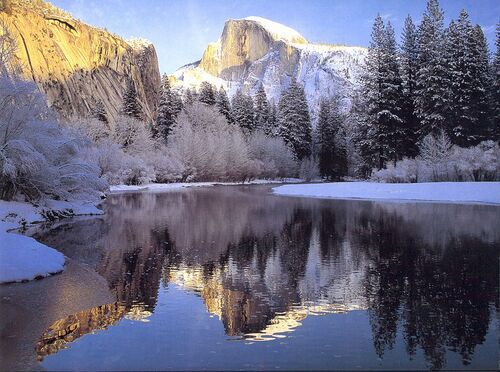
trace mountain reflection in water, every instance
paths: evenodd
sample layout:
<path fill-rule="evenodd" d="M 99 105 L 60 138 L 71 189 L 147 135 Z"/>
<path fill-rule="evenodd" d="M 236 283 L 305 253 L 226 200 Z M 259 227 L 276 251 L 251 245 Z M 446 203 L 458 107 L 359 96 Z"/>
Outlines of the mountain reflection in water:
<path fill-rule="evenodd" d="M 37 234 L 36 238 L 58 249 L 73 260 L 89 265 L 105 278 L 116 297 L 116 303 L 93 308 L 57 321 L 40 338 L 37 347 L 38 358 L 54 353 L 82 335 L 116 324 L 122 317 L 144 321 L 154 312 L 160 287 L 176 286 L 201 296 L 208 312 L 220 318 L 227 336 L 255 341 L 280 339 L 301 325 L 306 317 L 359 310 L 368 311 L 374 349 L 380 358 L 394 347 L 398 332 L 402 333 L 407 354 L 410 359 L 421 349 L 430 368 L 445 368 L 447 352 L 459 353 L 464 367 L 472 361 L 476 346 L 483 344 L 499 305 L 499 269 L 498 256 L 500 216 L 499 208 L 489 206 L 385 203 L 354 201 L 332 201 L 279 197 L 268 194 L 259 187 L 216 187 L 160 194 L 144 193 L 111 196 L 106 203 L 106 215 L 102 217 L 63 222 Z"/>

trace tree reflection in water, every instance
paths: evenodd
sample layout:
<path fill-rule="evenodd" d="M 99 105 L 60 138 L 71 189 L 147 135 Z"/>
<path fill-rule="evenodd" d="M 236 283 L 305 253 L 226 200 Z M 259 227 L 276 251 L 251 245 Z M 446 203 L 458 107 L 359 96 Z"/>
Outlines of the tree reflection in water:
<path fill-rule="evenodd" d="M 92 318 L 103 313 L 112 325 L 122 316 L 134 317 L 134 313 L 146 316 L 154 311 L 161 279 L 164 287 L 174 284 L 201 296 L 208 311 L 221 319 L 227 335 L 262 340 L 280 337 L 299 326 L 307 315 L 358 310 L 368 310 L 375 350 L 380 358 L 395 345 L 397 334 L 401 331 L 410 359 L 421 349 L 431 368 L 445 368 L 447 350 L 459 353 L 465 366 L 472 360 L 476 346 L 482 343 L 489 330 L 491 318 L 498 309 L 498 253 L 500 214 L 496 207 L 428 204 L 394 204 L 354 201 L 328 201 L 278 197 L 266 194 L 259 188 L 217 187 L 162 194 L 133 194 L 109 197 L 105 217 L 62 223 L 38 234 L 37 238 L 59 249 L 70 258 L 90 265 L 107 280 L 116 297 L 114 317 L 101 310 L 89 310 Z M 38 349 L 40 355 L 58 351 L 60 346 L 51 348 L 46 345 L 62 344 L 54 335 L 60 334 L 65 343 L 92 330 L 91 326 L 67 336 L 72 324 L 90 315 L 76 314 L 54 324 L 41 338 Z M 98 329 L 107 327 L 106 321 L 93 321 Z"/>

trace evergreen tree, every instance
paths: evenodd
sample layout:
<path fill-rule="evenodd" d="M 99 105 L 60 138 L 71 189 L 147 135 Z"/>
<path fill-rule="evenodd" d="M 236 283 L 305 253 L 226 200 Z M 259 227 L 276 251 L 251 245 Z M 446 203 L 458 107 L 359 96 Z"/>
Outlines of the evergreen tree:
<path fill-rule="evenodd" d="M 481 29 L 477 30 L 471 23 L 466 11 L 462 10 L 456 22 L 452 21 L 448 27 L 446 41 L 446 56 L 448 63 L 448 72 L 450 84 L 448 95 L 449 106 L 448 121 L 448 133 L 452 141 L 456 144 L 465 147 L 477 144 L 486 133 L 487 129 L 487 113 L 488 109 L 487 100 L 489 78 L 488 67 L 488 52 L 486 42 Z"/>
<path fill-rule="evenodd" d="M 199 97 L 199 101 L 208 105 L 215 105 L 216 101 L 216 98 L 215 89 L 212 84 L 211 84 L 207 82 L 202 82 L 200 89 Z"/>
<path fill-rule="evenodd" d="M 378 141 L 378 136 L 377 113 L 383 109 L 381 103 L 383 67 L 383 44 L 385 28 L 381 15 L 377 15 L 372 28 L 371 39 L 365 64 L 365 71 L 362 77 L 362 92 L 359 98 L 364 102 L 357 107 L 365 107 L 365 114 L 361 123 L 359 138 L 359 143 L 361 154 L 367 167 L 370 168 L 377 166 L 382 167 L 379 161 L 382 159 L 382 149 L 381 145 Z"/>
<path fill-rule="evenodd" d="M 384 72 L 382 84 L 382 104 L 384 109 L 378 113 L 379 135 L 379 139 L 384 147 L 384 157 L 395 162 L 402 158 L 403 148 L 403 144 L 406 134 L 403 120 L 402 119 L 402 96 L 403 88 L 398 59 L 398 53 L 394 30 L 390 22 L 388 22 L 385 29 L 383 48 L 383 56 Z"/>
<path fill-rule="evenodd" d="M 225 116 L 226 119 L 229 124 L 233 123 L 233 119 L 231 115 L 231 108 L 229 100 L 226 92 L 222 86 L 221 86 L 219 90 L 216 95 L 216 105 L 220 113 Z"/>
<path fill-rule="evenodd" d="M 162 78 L 159 94 L 158 113 L 156 123 L 154 127 L 154 132 L 155 136 L 161 137 L 166 143 L 169 135 L 175 123 L 176 116 L 180 110 L 178 100 L 175 99 L 176 94 L 172 92 L 168 76 L 165 74 Z"/>
<path fill-rule="evenodd" d="M 269 105 L 265 91 L 262 84 L 261 84 L 256 94 L 255 99 L 255 126 L 257 130 L 266 131 L 269 125 Z"/>
<path fill-rule="evenodd" d="M 364 158 L 368 165 L 382 168 L 388 160 L 397 161 L 402 155 L 402 146 L 405 134 L 402 117 L 402 80 L 399 72 L 398 57 L 395 39 L 394 31 L 390 23 L 385 27 L 379 14 L 375 20 L 372 32 L 372 37 L 366 61 L 366 70 L 363 79 L 363 91 L 367 107 L 367 119 L 364 123 L 364 136 L 362 146 Z"/>
<path fill-rule="evenodd" d="M 496 51 L 493 62 L 492 69 L 492 74 L 491 103 L 493 127 L 494 137 L 497 141 L 500 140 L 500 21 L 496 27 Z"/>
<path fill-rule="evenodd" d="M 489 120 L 491 113 L 488 101 L 488 96 L 491 83 L 491 78 L 489 62 L 490 59 L 488 45 L 486 38 L 481 27 L 477 25 L 473 27 L 472 40 L 472 57 L 473 63 L 472 76 L 473 76 L 471 109 L 473 113 L 472 116 L 474 120 L 467 134 L 469 137 L 467 143 L 471 145 L 475 145 L 488 137 L 491 133 L 491 128 Z"/>
<path fill-rule="evenodd" d="M 235 123 L 243 129 L 245 133 L 250 133 L 255 129 L 253 101 L 251 97 L 245 94 L 239 89 L 232 100 L 231 109 L 231 115 Z"/>
<path fill-rule="evenodd" d="M 409 14 L 405 20 L 403 32 L 401 50 L 401 70 L 403 85 L 403 90 L 401 107 L 402 111 L 401 116 L 404 122 L 404 134 L 402 144 L 402 155 L 411 157 L 415 157 L 418 153 L 417 141 L 418 121 L 415 104 L 416 98 L 416 77 L 418 69 L 418 57 L 417 30 Z"/>
<path fill-rule="evenodd" d="M 108 120 L 105 108 L 103 102 L 100 100 L 98 100 L 93 108 L 91 112 L 91 116 L 107 124 L 109 123 Z"/>
<path fill-rule="evenodd" d="M 303 87 L 297 83 L 294 78 L 289 87 L 282 94 L 278 105 L 277 124 L 277 129 L 278 135 L 282 137 L 286 144 L 290 146 L 298 160 L 311 156 L 312 136 L 312 130 L 310 116 L 308 106 Z"/>
<path fill-rule="evenodd" d="M 122 114 L 133 117 L 137 119 L 141 120 L 142 111 L 140 105 L 138 101 L 138 97 L 136 89 L 134 83 L 132 79 L 128 79 L 127 84 L 127 88 L 123 96 Z"/>
<path fill-rule="evenodd" d="M 331 130 L 330 123 L 330 106 L 326 99 L 323 98 L 320 102 L 320 106 L 317 124 L 317 136 L 319 171 L 321 177 L 331 178 L 332 173 L 331 168 L 333 164 L 333 156 L 332 156 L 334 144 L 334 136 Z"/>
<path fill-rule="evenodd" d="M 327 100 L 323 99 L 320 104 L 320 109 L 318 118 L 317 133 L 318 149 L 319 167 L 320 175 L 328 179 L 339 179 L 347 174 L 347 160 L 345 142 L 343 136 L 342 126 L 345 118 L 341 112 L 339 97 L 335 97 L 331 100 Z"/>
<path fill-rule="evenodd" d="M 273 99 L 269 104 L 269 113 L 268 124 L 264 129 L 265 134 L 269 136 L 276 136 L 277 134 L 277 108 L 275 103 Z"/>
<path fill-rule="evenodd" d="M 421 139 L 430 132 L 436 134 L 446 127 L 446 114 L 448 106 L 448 100 L 447 102 L 449 83 L 444 48 L 445 40 L 443 26 L 443 22 L 444 16 L 439 4 L 438 0 L 428 0 L 427 7 L 418 30 L 418 65 L 417 80 L 416 103 L 417 114 L 420 121 L 419 135 L 419 139 Z"/>
<path fill-rule="evenodd" d="M 185 92 L 183 102 L 184 105 L 190 105 L 194 103 L 197 99 L 197 94 L 195 90 L 191 88 L 187 88 Z"/>

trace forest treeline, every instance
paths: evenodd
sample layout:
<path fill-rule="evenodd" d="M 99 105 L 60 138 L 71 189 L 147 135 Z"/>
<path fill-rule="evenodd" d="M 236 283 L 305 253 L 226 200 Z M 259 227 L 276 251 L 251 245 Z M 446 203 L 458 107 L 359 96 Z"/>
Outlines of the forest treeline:
<path fill-rule="evenodd" d="M 174 90 L 167 76 L 163 77 L 159 88 L 156 119 L 145 123 L 133 81 L 128 80 L 119 117 L 108 117 L 102 102 L 95 102 L 88 117 L 61 120 L 49 107 L 34 83 L 22 80 L 12 60 L 17 47 L 6 25 L 1 25 L 0 82 L 0 182 L 2 199 L 10 199 L 21 193 L 34 200 L 44 195 L 56 198 L 68 198 L 69 194 L 97 195 L 110 184 L 140 184 L 152 182 L 245 181 L 257 178 L 274 179 L 292 177 L 331 180 L 370 179 L 383 182 L 478 181 L 499 179 L 500 65 L 500 25 L 496 31 L 496 53 L 491 56 L 481 27 L 472 23 L 465 10 L 445 28 L 443 12 L 437 0 L 429 0 L 421 22 L 417 25 L 408 16 L 399 44 L 391 24 L 376 16 L 361 83 L 350 97 L 323 97 L 317 114 L 312 114 L 302 85 L 292 78 L 277 102 L 269 100 L 262 84 L 251 95 L 239 89 L 230 99 L 225 89 L 203 82 L 199 89 Z"/>

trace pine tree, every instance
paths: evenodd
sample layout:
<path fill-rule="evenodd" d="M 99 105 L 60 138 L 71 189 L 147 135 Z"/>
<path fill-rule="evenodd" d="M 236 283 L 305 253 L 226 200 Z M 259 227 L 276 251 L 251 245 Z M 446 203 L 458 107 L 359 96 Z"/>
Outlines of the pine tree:
<path fill-rule="evenodd" d="M 197 99 L 197 95 L 194 89 L 190 88 L 186 89 L 183 100 L 183 104 L 187 106 L 193 104 Z"/>
<path fill-rule="evenodd" d="M 486 38 L 481 27 L 477 25 L 473 28 L 472 41 L 472 55 L 473 65 L 472 74 L 473 78 L 472 91 L 472 100 L 471 107 L 475 121 L 468 132 L 469 138 L 467 143 L 474 145 L 487 138 L 491 133 L 491 127 L 489 121 L 489 117 L 491 114 L 488 102 L 488 96 L 491 83 L 489 64 L 490 59 L 488 45 Z"/>
<path fill-rule="evenodd" d="M 127 88 L 123 96 L 122 114 L 133 117 L 140 120 L 142 113 L 134 83 L 132 79 L 128 79 Z"/>
<path fill-rule="evenodd" d="M 245 133 L 249 133 L 254 131 L 255 127 L 254 116 L 254 112 L 253 101 L 251 97 L 245 94 L 239 89 L 232 100 L 231 109 L 231 115 L 233 119 L 235 124 L 241 127 Z"/>
<path fill-rule="evenodd" d="M 402 144 L 402 155 L 411 157 L 415 157 L 418 153 L 417 140 L 417 132 L 419 123 L 416 113 L 415 100 L 416 102 L 416 76 L 418 69 L 418 56 L 417 31 L 410 15 L 406 17 L 403 31 L 401 51 L 401 70 L 403 85 L 403 90 L 401 107 L 402 111 L 401 116 L 404 122 L 404 134 Z"/>
<path fill-rule="evenodd" d="M 364 138 L 361 144 L 363 155 L 368 165 L 382 168 L 388 160 L 397 161 L 402 155 L 402 146 L 405 134 L 402 117 L 402 80 L 399 72 L 398 57 L 394 32 L 391 24 L 384 25 L 382 19 L 379 14 L 375 20 L 372 32 L 372 37 L 366 61 L 366 69 L 363 79 L 363 92 L 367 107 L 367 119 L 363 124 L 367 127 L 363 129 Z"/>
<path fill-rule="evenodd" d="M 215 89 L 212 84 L 211 84 L 207 82 L 202 82 L 200 89 L 199 97 L 199 101 L 208 105 L 215 105 L 216 101 L 215 94 Z"/>
<path fill-rule="evenodd" d="M 496 51 L 491 69 L 492 71 L 492 75 L 491 100 L 490 98 L 491 105 L 494 139 L 498 141 L 500 140 L 500 21 L 496 27 L 496 43 L 495 41 Z"/>
<path fill-rule="evenodd" d="M 334 136 L 331 130 L 330 123 L 330 106 L 326 99 L 321 99 L 317 125 L 317 142 L 318 148 L 319 168 L 320 176 L 330 179 L 333 172 L 332 172 L 331 168 L 333 164 L 333 158 Z"/>
<path fill-rule="evenodd" d="M 339 179 L 347 174 L 347 161 L 345 141 L 342 128 L 345 117 L 341 110 L 340 101 L 339 97 L 335 97 L 330 100 L 323 99 L 320 103 L 320 109 L 318 117 L 317 132 L 319 167 L 320 175 L 328 179 Z"/>
<path fill-rule="evenodd" d="M 448 133 L 453 143 L 465 147 L 477 144 L 486 133 L 488 125 L 487 121 L 488 103 L 487 99 L 489 79 L 488 52 L 485 38 L 483 33 L 472 25 L 466 11 L 462 10 L 456 22 L 452 21 L 447 29 L 446 40 L 446 56 L 448 63 L 448 72 L 450 84 L 448 99 L 449 103 L 448 122 Z"/>
<path fill-rule="evenodd" d="M 269 105 L 265 91 L 262 84 L 261 84 L 255 96 L 255 126 L 257 130 L 266 131 L 269 125 Z"/>
<path fill-rule="evenodd" d="M 390 22 L 388 22 L 385 29 L 383 48 L 383 57 L 384 73 L 382 85 L 382 104 L 384 109 L 378 113 L 379 135 L 379 139 L 385 148 L 384 157 L 395 162 L 402 158 L 403 149 L 403 143 L 406 135 L 404 125 L 402 118 L 402 96 L 403 88 L 398 59 L 398 53 L 394 30 Z"/>
<path fill-rule="evenodd" d="M 216 105 L 220 113 L 225 116 L 226 119 L 228 123 L 232 124 L 233 123 L 233 119 L 231 115 L 231 108 L 229 100 L 226 92 L 222 86 L 221 86 L 219 90 L 216 95 Z"/>
<path fill-rule="evenodd" d="M 277 108 L 275 103 L 273 99 L 269 104 L 269 113 L 268 124 L 264 129 L 265 134 L 269 136 L 276 136 L 278 131 L 277 128 Z"/>
<path fill-rule="evenodd" d="M 107 124 L 109 123 L 104 105 L 102 101 L 98 100 L 93 108 L 91 112 L 91 116 Z"/>
<path fill-rule="evenodd" d="M 294 78 L 289 87 L 282 94 L 278 105 L 277 124 L 277 132 L 290 147 L 299 161 L 311 155 L 312 137 L 312 128 L 308 106 L 303 87 L 297 83 Z"/>
<path fill-rule="evenodd" d="M 154 127 L 154 134 L 159 137 L 161 137 L 166 143 L 169 135 L 175 123 L 176 117 L 179 111 L 178 102 L 175 98 L 175 93 L 172 92 L 168 76 L 165 74 L 162 78 L 159 94 L 158 113 L 156 123 Z"/>
<path fill-rule="evenodd" d="M 418 63 L 416 101 L 417 114 L 420 121 L 419 135 L 419 139 L 421 139 L 430 132 L 436 134 L 446 127 L 446 116 L 448 105 L 447 97 L 449 96 L 449 81 L 444 50 L 445 42 L 443 23 L 444 16 L 439 4 L 438 0 L 428 0 L 427 7 L 418 30 Z"/>

